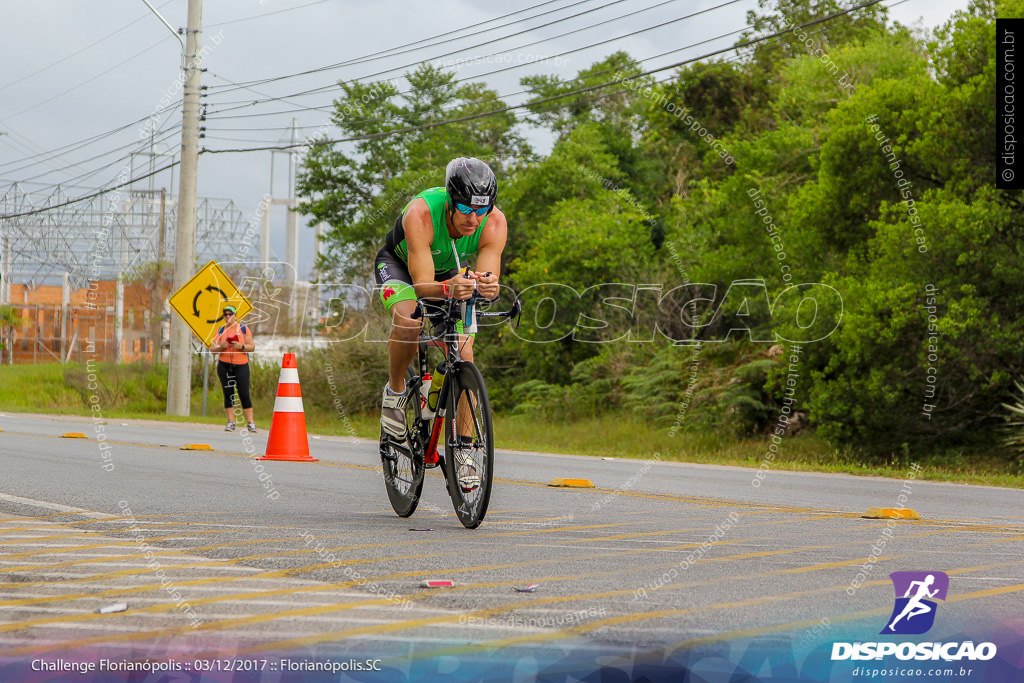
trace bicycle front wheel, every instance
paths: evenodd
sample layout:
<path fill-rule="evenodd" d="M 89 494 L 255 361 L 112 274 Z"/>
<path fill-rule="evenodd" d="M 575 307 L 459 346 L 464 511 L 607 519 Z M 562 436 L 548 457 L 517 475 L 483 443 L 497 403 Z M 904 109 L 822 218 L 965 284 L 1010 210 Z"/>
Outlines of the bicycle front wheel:
<path fill-rule="evenodd" d="M 395 512 L 401 517 L 410 517 L 417 507 L 421 495 L 424 476 L 424 460 L 427 426 L 422 418 L 419 400 L 420 378 L 410 369 L 406 376 L 407 391 L 410 397 L 406 409 L 407 438 L 404 444 L 397 443 L 382 431 L 380 439 L 380 455 L 382 460 L 384 480 L 389 500 Z"/>
<path fill-rule="evenodd" d="M 445 471 L 449 493 L 459 520 L 467 528 L 477 528 L 483 520 L 487 510 L 492 482 L 494 451 L 492 417 L 488 398 L 482 376 L 476 366 L 469 362 L 462 362 L 445 380 L 450 383 L 447 413 L 445 417 L 446 444 Z"/>

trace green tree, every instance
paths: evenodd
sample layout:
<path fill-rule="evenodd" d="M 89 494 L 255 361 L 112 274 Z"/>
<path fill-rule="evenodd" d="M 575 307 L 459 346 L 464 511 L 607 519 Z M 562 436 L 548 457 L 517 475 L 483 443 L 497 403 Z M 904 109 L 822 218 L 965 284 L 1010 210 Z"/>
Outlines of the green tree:
<path fill-rule="evenodd" d="M 1000 204 L 996 191 L 987 188 L 968 204 L 947 190 L 930 191 L 921 199 L 920 214 L 927 227 L 927 252 L 922 254 L 912 238 L 904 204 L 885 204 L 866 258 L 851 263 L 846 274 L 829 279 L 846 301 L 842 327 L 823 344 L 809 350 L 813 379 L 810 408 L 823 434 L 837 443 L 853 444 L 877 452 L 897 451 L 902 443 L 951 445 L 968 441 L 994 441 L 994 427 L 1001 417 L 1000 403 L 1012 390 L 1011 380 L 1024 370 L 1019 333 L 1024 297 L 1018 285 L 1024 275 L 1024 223 L 1018 213 Z"/>
<path fill-rule="evenodd" d="M 550 222 L 552 211 L 559 202 L 581 202 L 597 196 L 607 187 L 616 187 L 623 182 L 623 175 L 618 169 L 616 157 L 609 151 L 597 126 L 592 123 L 583 123 L 557 141 L 548 157 L 536 163 L 524 164 L 516 169 L 511 182 L 501 188 L 501 203 L 510 223 L 506 252 L 508 265 L 507 273 L 512 276 L 517 268 L 516 259 L 525 254 L 543 226 Z"/>
<path fill-rule="evenodd" d="M 489 116 L 470 121 L 434 126 L 438 122 L 500 109 L 505 106 L 495 92 L 478 83 L 459 83 L 453 74 L 426 64 L 405 75 L 411 88 L 403 94 L 394 82 L 372 83 L 340 82 L 344 94 L 335 101 L 332 122 L 345 138 L 363 138 L 343 145 L 328 144 L 326 134 L 312 143 L 298 177 L 298 193 L 312 198 L 301 204 L 299 210 L 330 226 L 324 235 L 325 255 L 319 259 L 318 268 L 341 278 L 369 279 L 373 255 L 383 242 L 383 237 L 405 204 L 422 190 L 443 184 L 445 165 L 456 156 L 477 156 L 490 164 L 502 183 L 508 167 L 530 156 L 529 147 L 515 130 L 516 120 L 511 113 Z"/>
<path fill-rule="evenodd" d="M 845 3 L 840 0 L 825 0 L 817 3 L 810 0 L 758 0 L 759 8 L 765 12 L 747 11 L 747 23 L 750 29 L 741 36 L 738 42 L 743 43 L 756 37 L 789 30 L 840 12 L 857 3 Z M 888 8 L 878 3 L 807 27 L 800 32 L 817 48 L 830 53 L 835 47 L 849 44 L 870 36 L 885 32 Z M 751 65 L 754 71 L 766 74 L 775 72 L 779 63 L 806 52 L 809 46 L 794 33 L 786 33 L 781 40 L 767 40 L 756 45 Z"/>
<path fill-rule="evenodd" d="M 551 129 L 561 138 L 580 125 L 589 122 L 600 124 L 602 128 L 622 134 L 626 134 L 640 124 L 637 89 L 649 84 L 651 79 L 647 78 L 564 97 L 530 106 L 531 122 L 538 126 Z M 530 101 L 541 100 L 638 74 L 642 71 L 640 64 L 624 52 L 620 51 L 578 72 L 576 78 L 565 80 L 549 74 L 523 77 L 519 82 L 535 95 Z"/>
<path fill-rule="evenodd" d="M 812 369 L 810 407 L 821 432 L 837 444 L 850 444 L 875 452 L 972 442 L 995 444 L 1001 404 L 1012 392 L 1011 380 L 1023 370 L 1019 333 L 1023 300 L 1018 284 L 1024 272 L 1024 223 L 1020 211 L 1021 192 L 1000 192 L 991 187 L 996 168 L 991 143 L 995 133 L 990 103 L 994 97 L 994 51 L 992 2 L 975 2 L 936 33 L 940 38 L 929 45 L 936 77 L 907 82 L 882 80 L 863 90 L 832 117 L 832 133 L 822 149 L 822 170 L 817 183 L 831 175 L 833 201 L 839 199 L 839 188 L 856 187 L 832 214 L 844 217 L 841 224 L 857 231 L 843 263 L 825 279 L 842 292 L 846 303 L 843 326 L 823 344 L 809 350 L 807 362 Z M 872 134 L 866 145 L 857 129 L 872 112 L 902 163 L 898 168 L 882 159 Z"/>

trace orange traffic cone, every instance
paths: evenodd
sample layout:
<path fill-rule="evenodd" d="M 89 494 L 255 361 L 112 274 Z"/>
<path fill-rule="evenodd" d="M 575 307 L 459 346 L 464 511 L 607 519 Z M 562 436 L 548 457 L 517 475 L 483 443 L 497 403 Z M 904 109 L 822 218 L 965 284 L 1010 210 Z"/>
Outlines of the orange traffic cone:
<path fill-rule="evenodd" d="M 285 353 L 283 360 L 266 454 L 259 460 L 272 460 L 313 462 L 318 461 L 310 456 L 305 420 L 295 354 Z"/>

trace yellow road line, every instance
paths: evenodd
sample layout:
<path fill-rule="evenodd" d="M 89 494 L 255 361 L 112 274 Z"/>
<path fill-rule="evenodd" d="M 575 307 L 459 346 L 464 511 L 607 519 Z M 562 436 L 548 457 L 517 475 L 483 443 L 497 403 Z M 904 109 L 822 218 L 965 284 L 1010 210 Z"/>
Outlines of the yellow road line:
<path fill-rule="evenodd" d="M 338 589 L 373 582 L 382 582 L 380 578 L 349 581 L 339 584 L 254 592 L 225 596 L 217 596 L 191 601 L 192 606 L 216 602 L 233 601 L 270 596 L 311 592 L 330 589 Z M 632 593 L 633 588 L 605 593 L 580 596 L 563 596 L 526 601 L 517 605 L 505 605 L 473 613 L 478 614 L 496 614 L 521 606 L 533 606 L 546 603 L 572 601 Z M 248 623 L 261 623 L 289 617 L 324 613 L 331 610 L 331 605 L 314 607 L 229 620 L 222 628 L 228 628 L 239 625 L 239 619 L 248 619 Z M 866 558 L 857 559 L 822 564 L 805 567 L 789 568 L 752 574 L 748 578 L 777 574 L 799 573 L 837 567 L 862 564 Z M 104 615 L 72 615 L 31 622 L 35 624 L 89 620 L 100 618 L 118 618 L 118 614 Z M 540 581 L 577 580 L 582 577 L 616 574 L 622 574 L 621 569 L 573 576 L 546 577 Z M 714 579 L 682 585 L 674 588 L 688 588 L 698 585 L 706 585 L 723 581 L 743 580 L 743 577 L 721 577 Z M 458 587 L 454 590 L 463 589 L 515 585 L 518 581 L 479 583 Z M 184 633 L 188 631 L 184 628 L 169 631 L 165 629 L 135 635 L 140 638 L 172 635 L 178 632 Z M 92 641 L 56 644 L 54 648 L 86 645 L 95 642 L 107 642 L 110 638 L 98 637 Z M 176 608 L 174 604 L 166 603 L 138 610 L 150 612 L 167 611 Z M 334 612 L 349 609 L 352 603 L 339 603 L 334 606 Z M 430 575 L 430 572 L 408 572 L 394 577 Z M 429 590 L 404 597 L 414 599 L 433 594 Z M 437 623 L 458 619 L 460 615 L 442 617 Z M 392 600 L 380 600 L 361 604 L 390 604 Z M 1000 540 L 973 545 L 982 546 L 1005 542 Z M 1018 561 L 985 567 L 1020 564 Z M 878 560 L 894 559 L 902 556 L 885 556 Z M 268 649 L 268 646 L 257 646 L 254 650 Z M 639 567 L 636 571 L 648 570 L 652 567 Z M 28 622 L 21 622 L 21 627 L 30 626 Z M 204 630 L 213 630 L 213 626 L 204 626 Z M 937 532 L 926 532 L 919 535 L 930 535 Z M 933 551 L 920 551 L 906 556 Z M 738 556 L 729 556 L 721 559 L 728 560 Z M 675 566 L 673 561 L 662 566 Z M 849 544 L 836 544 L 835 548 Z M 125 640 L 123 636 L 116 640 Z M 223 621 L 210 624 L 221 624 Z"/>
<path fill-rule="evenodd" d="M 0 568 L 0 575 L 6 573 L 48 569 L 83 564 L 111 562 L 145 557 L 144 553 L 138 554 L 76 560 L 59 563 Z M 479 534 L 456 539 L 445 539 L 450 551 L 451 544 L 461 542 L 471 542 L 483 538 L 542 533 L 552 533 L 568 530 L 580 530 L 590 528 L 586 526 L 559 527 Z M 177 550 L 172 549 L 152 554 L 157 557 L 178 554 L 194 554 L 199 551 L 246 545 L 257 545 L 276 542 L 295 542 L 296 538 L 260 539 L 202 546 L 194 548 Z M 322 549 L 324 553 L 335 553 L 353 550 L 376 548 L 390 548 L 439 543 L 435 538 L 412 541 L 340 546 Z M 298 549 L 253 555 L 239 558 L 231 558 L 236 562 L 297 554 L 317 552 L 315 547 L 308 546 Z M 123 576 L 133 573 L 144 574 L 148 569 L 113 571 L 110 575 Z M 316 539 L 336 538 L 350 534 L 333 534 L 328 536 L 317 536 Z M 7 582 L 0 585 L 16 585 L 20 586 L 33 585 L 25 582 Z M 608 526 L 624 526 L 642 521 L 609 525 L 594 525 L 598 528 Z M 126 543 L 108 544 L 108 548 L 117 545 L 131 545 Z M 308 565 L 315 569 L 324 565 Z M 65 578 L 54 582 L 67 582 Z M 40 550 L 38 554 L 50 554 Z M 193 566 L 205 566 L 204 562 Z M 190 565 L 178 565 L 185 568 Z M 301 571 L 302 567 L 294 570 Z"/>
<path fill-rule="evenodd" d="M 220 602 L 245 600 L 250 598 L 313 592 L 350 587 L 372 582 L 381 583 L 388 579 L 427 576 L 432 572 L 406 572 L 406 573 L 326 585 L 253 592 L 193 600 L 190 604 L 199 605 Z M 836 567 L 858 565 L 864 562 L 864 557 L 850 560 L 828 563 L 801 568 L 791 568 L 758 573 L 762 575 L 796 573 Z M 81 621 L 99 618 L 117 618 L 120 614 L 106 615 L 77 615 L 37 620 L 33 622 L 19 622 L 18 628 L 47 623 Z M 593 572 L 574 576 L 548 577 L 540 578 L 541 582 L 552 582 L 623 573 L 621 569 L 602 572 Z M 461 589 L 515 585 L 518 581 L 476 583 L 456 588 Z M 752 553 L 715 558 L 709 561 L 732 561 L 738 558 L 780 553 L 786 551 L 768 551 L 768 553 Z M 561 598 L 547 598 L 522 604 L 532 605 L 553 600 L 559 601 L 585 599 L 592 596 L 577 596 Z M 287 617 L 290 612 L 261 615 L 253 618 L 264 621 Z M 146 611 L 171 611 L 177 605 L 167 603 L 149 607 Z M 661 565 L 638 567 L 631 571 L 648 571 L 653 568 L 676 566 L 676 561 Z M 733 580 L 732 576 L 698 583 L 704 584 Z M 619 595 L 633 593 L 633 589 L 614 592 Z M 508 605 L 494 609 L 495 614 L 508 609 Z M 990 545 L 1004 541 L 990 541 L 977 546 Z M 455 571 L 472 571 L 480 568 L 470 567 Z M 886 556 L 879 559 L 884 560 L 900 556 Z M 697 584 L 686 584 L 677 588 L 689 587 Z M 937 532 L 926 532 L 919 535 L 930 535 Z M 843 543 L 832 547 L 841 547 L 849 544 Z M 620 555 L 629 553 L 611 553 L 610 555 Z"/>
<path fill-rule="evenodd" d="M 22 545 L 30 545 L 38 541 L 62 540 L 67 539 L 79 539 L 101 535 L 121 533 L 130 529 L 89 532 L 81 532 L 51 536 L 27 538 L 9 541 L 4 541 L 4 545 L 8 547 Z M 190 530 L 184 529 L 179 533 L 144 539 L 144 542 L 172 539 L 179 539 L 192 536 L 237 532 L 237 529 Z M 20 554 L 0 555 L 0 561 L 10 558 L 19 557 L 35 554 L 57 554 L 62 551 L 68 551 L 80 549 L 75 546 L 53 546 L 51 550 L 26 551 Z M 105 547 L 103 546 L 88 546 L 92 547 Z M 117 541 L 118 546 L 122 543 Z"/>
<path fill-rule="evenodd" d="M 147 515 L 133 515 L 138 520 L 170 517 L 202 515 L 234 515 L 239 513 L 224 511 L 212 511 L 200 513 L 167 513 Z M 120 515 L 112 514 L 107 518 L 61 521 L 53 522 L 65 526 L 71 526 L 114 522 L 127 519 Z M 80 514 L 73 512 L 58 512 L 39 516 L 23 517 L 1 520 L 0 522 L 20 522 L 42 520 L 47 520 L 58 517 Z M 247 520 L 238 520 L 242 522 Z"/>
<path fill-rule="evenodd" d="M 72 579 L 62 577 L 57 579 L 31 582 L 0 582 L 0 586 L 20 587 L 89 582 L 147 573 L 150 568 L 135 568 L 101 573 Z M 199 568 L 228 563 L 236 563 L 297 554 L 316 552 L 314 548 L 307 546 L 302 548 L 233 558 L 223 561 L 212 558 L 207 562 L 164 566 L 163 569 Z M 92 558 L 41 565 L 31 565 L 0 569 L 0 573 L 45 570 L 82 564 L 111 562 L 146 557 L 142 553 L 132 555 Z M 579 539 L 564 540 L 559 543 L 568 544 L 609 540 L 621 540 L 656 535 L 691 532 L 702 533 L 707 528 L 692 528 L 653 532 L 645 532 Z M 294 538 L 253 540 L 202 546 L 189 549 L 187 554 L 195 554 L 202 551 L 247 545 L 257 545 L 281 542 L 293 542 Z M 337 553 L 351 550 L 378 547 L 394 548 L 405 545 L 420 545 L 437 543 L 430 539 L 406 542 L 325 548 L 323 553 Z M 761 526 L 821 519 L 821 517 L 809 517 L 792 520 L 778 520 L 745 526 Z M 171 550 L 152 554 L 157 557 L 177 554 L 181 551 Z M 348 534 L 335 534 L 316 538 L 337 538 Z M 761 512 L 748 512 L 743 515 L 765 514 Z M 474 538 L 485 538 L 489 535 L 475 535 Z M 389 557 L 381 557 L 378 561 L 387 561 Z M 884 526 L 883 522 L 869 526 Z M 858 526 L 857 530 L 871 527 Z"/>
<path fill-rule="evenodd" d="M 95 564 L 145 558 L 145 553 L 116 556 L 109 556 L 36 565 L 24 565 L 4 568 L 0 568 L 0 575 L 6 573 L 36 571 L 90 564 Z M 195 554 L 201 551 L 205 551 L 250 545 L 270 544 L 280 542 L 295 542 L 294 536 L 285 538 L 249 540 L 199 546 L 189 549 L 187 554 Z M 0 586 L 17 586 L 44 585 L 52 582 L 2 582 Z M 154 557 L 162 557 L 170 555 L 181 554 L 181 550 L 173 549 L 169 549 L 152 553 Z M 323 536 L 319 538 L 335 538 L 347 536 L 347 533 Z M 249 558 L 231 558 L 236 562 L 244 559 L 257 558 L 262 556 L 256 555 Z M 75 581 L 67 579 L 57 579 L 53 582 Z M 124 570 L 134 572 L 143 573 L 143 570 Z M 105 573 L 92 575 L 94 577 L 105 576 Z M 126 575 L 119 572 L 112 572 L 109 574 Z M 215 558 L 208 558 L 212 561 L 220 561 Z M 267 558 L 274 555 L 268 553 Z"/>
<path fill-rule="evenodd" d="M 40 555 L 57 555 L 68 552 L 140 545 L 136 540 L 127 540 L 105 543 L 84 545 L 52 547 L 31 551 L 0 555 L 0 561 Z M 174 534 L 144 539 L 143 543 L 150 543 L 176 539 L 189 535 L 203 535 L 219 533 L 225 533 L 236 530 L 207 530 L 192 532 L 185 534 Z M 182 549 L 180 553 L 184 554 L 189 551 Z"/>
<path fill-rule="evenodd" d="M 627 614 L 589 622 L 563 630 L 504 639 L 471 645 L 448 648 L 423 653 L 418 657 L 429 658 L 445 655 L 457 655 L 527 643 L 548 642 L 576 637 L 606 627 L 654 619 L 662 619 L 713 610 L 724 610 L 758 606 L 846 589 L 847 585 L 837 585 L 720 603 L 691 608 L 664 610 Z M 761 631 L 770 632 L 779 626 L 773 626 L 760 629 L 751 629 L 697 639 L 691 639 L 666 647 L 663 652 L 669 653 L 681 647 L 692 647 L 699 644 L 731 640 L 739 634 L 758 635 Z M 960 595 L 960 600 L 1024 591 L 1024 584 L 1016 585 Z M 1005 562 L 947 571 L 950 575 L 982 571 L 1000 567 L 1022 565 L 1024 561 Z M 889 578 L 875 581 L 862 583 L 860 587 L 892 585 Z M 735 581 L 757 578 L 779 572 L 767 572 L 741 577 L 731 577 Z M 614 591 L 606 593 L 584 596 L 588 599 L 614 596 L 623 592 Z M 891 606 L 881 609 L 865 611 L 871 614 L 891 612 Z M 687 589 L 706 582 L 687 584 Z M 273 643 L 275 649 L 281 647 L 282 643 Z M 560 602 L 556 598 L 547 602 Z"/>
<path fill-rule="evenodd" d="M 128 588 L 110 589 L 95 593 L 64 594 L 37 598 L 28 598 L 0 601 L 0 606 L 20 606 L 94 597 L 116 596 L 131 593 L 157 591 L 161 586 L 156 584 Z M 227 583 L 262 578 L 278 578 L 300 573 L 306 573 L 339 565 L 337 561 L 260 573 L 247 576 L 213 577 L 177 582 L 178 586 L 201 585 L 212 583 Z M 632 549 L 594 555 L 588 555 L 580 559 L 594 559 L 655 552 L 666 552 L 700 547 L 702 541 L 673 546 Z M 809 546 L 793 549 L 787 548 L 726 557 L 734 559 L 745 559 L 844 546 L 850 543 L 820 546 Z M 506 565 L 469 567 L 453 570 L 460 572 L 500 568 L 513 568 L 565 562 L 564 556 L 521 563 L 511 563 Z M 755 537 L 719 541 L 717 545 L 728 545 L 768 540 L 772 537 Z M 314 552 L 310 547 L 296 550 L 252 556 L 251 560 L 290 554 Z M 389 547 L 393 544 L 371 544 L 362 546 L 345 546 L 335 549 L 324 549 L 323 553 L 365 548 Z M 143 574 L 151 570 L 145 568 L 118 571 L 118 575 Z M 904 538 L 932 535 L 944 532 L 940 530 L 900 536 Z M 386 575 L 373 580 L 380 582 L 390 580 L 393 575 Z M 429 539 L 410 543 L 414 544 L 437 543 Z M 416 576 L 430 575 L 429 571 Z M 209 563 L 198 563 L 199 568 Z M 555 530 L 528 530 L 544 532 Z M 867 539 L 861 542 L 870 542 L 875 539 Z M 872 526 L 884 526 L 883 522 Z M 508 534 L 493 534 L 499 536 Z"/>
<path fill-rule="evenodd" d="M 456 655 L 524 643 L 544 642 L 574 637 L 604 626 L 653 618 L 662 618 L 709 610 L 729 609 L 752 606 L 845 588 L 844 586 L 833 587 L 792 592 L 786 594 L 708 605 L 696 608 L 632 614 L 601 620 L 565 630 L 506 639 L 471 645 L 446 648 L 424 653 L 416 658 L 435 658 L 442 655 Z M 481 610 L 469 614 L 414 620 L 403 623 L 378 625 L 268 643 L 242 651 L 243 653 L 300 648 L 345 637 L 393 632 L 429 625 L 454 621 L 464 616 L 484 617 L 525 607 L 584 599 L 590 600 L 605 597 L 616 597 L 633 591 L 621 590 L 581 596 L 563 597 L 559 596 Z M 1024 562 L 1013 562 L 961 570 L 961 572 L 976 571 L 1011 564 L 1024 564 Z M 754 579 L 767 574 L 758 573 L 743 577 L 733 577 L 733 580 Z M 889 585 L 888 579 L 861 586 L 876 584 Z M 705 585 L 710 582 L 697 582 L 686 586 Z"/>
<path fill-rule="evenodd" d="M 150 584 L 142 586 L 110 589 L 91 593 L 78 593 L 0 601 L 0 607 L 22 606 L 87 598 L 118 596 L 156 591 L 162 588 L 162 584 Z M 266 578 L 283 578 L 298 573 L 305 573 L 337 565 L 330 562 L 287 569 L 262 572 L 244 577 L 211 577 L 175 582 L 178 587 L 224 583 Z M 494 565 L 482 565 L 446 570 L 450 573 L 472 571 L 485 571 L 555 563 L 563 563 L 567 560 L 563 557 L 557 557 L 523 563 L 513 563 Z M 661 552 L 699 547 L 699 542 L 664 548 L 647 548 L 588 556 L 582 559 L 592 559 L 611 556 Z M 437 571 L 429 570 L 424 572 L 407 572 L 390 575 L 381 579 L 373 579 L 378 582 L 392 578 L 403 578 L 413 576 L 429 576 Z M 730 541 L 736 544 L 749 539 Z M 765 537 L 753 540 L 767 540 Z M 720 544 L 730 543 L 722 540 Z"/>

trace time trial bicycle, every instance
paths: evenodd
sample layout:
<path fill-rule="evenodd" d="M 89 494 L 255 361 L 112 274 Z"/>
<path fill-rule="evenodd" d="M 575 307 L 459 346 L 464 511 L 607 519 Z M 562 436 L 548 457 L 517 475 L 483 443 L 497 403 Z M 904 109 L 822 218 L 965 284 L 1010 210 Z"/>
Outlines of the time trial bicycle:
<path fill-rule="evenodd" d="M 478 528 L 486 513 L 492 486 L 494 450 L 492 415 L 484 380 L 475 364 L 461 358 L 460 334 L 471 334 L 477 332 L 478 320 L 498 318 L 519 321 L 521 303 L 516 297 L 508 311 L 491 311 L 486 308 L 493 302 L 475 295 L 466 301 L 419 299 L 412 319 L 426 318 L 418 342 L 417 358 L 406 374 L 406 391 L 410 398 L 406 406 L 406 441 L 400 442 L 382 431 L 379 444 L 387 493 L 392 507 L 400 517 L 411 517 L 419 503 L 426 469 L 440 466 L 458 519 L 467 528 Z M 442 348 L 445 355 L 432 376 L 429 349 Z M 438 449 L 442 428 L 445 436 L 443 453 Z"/>

